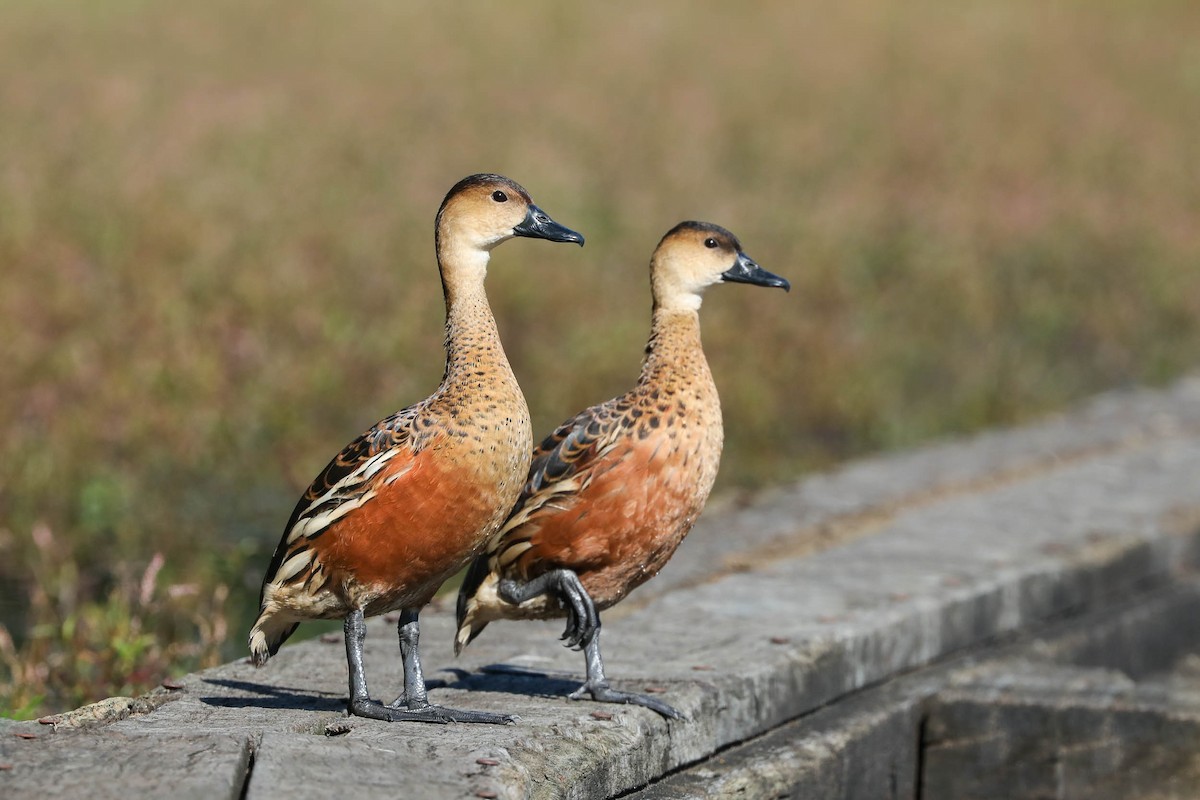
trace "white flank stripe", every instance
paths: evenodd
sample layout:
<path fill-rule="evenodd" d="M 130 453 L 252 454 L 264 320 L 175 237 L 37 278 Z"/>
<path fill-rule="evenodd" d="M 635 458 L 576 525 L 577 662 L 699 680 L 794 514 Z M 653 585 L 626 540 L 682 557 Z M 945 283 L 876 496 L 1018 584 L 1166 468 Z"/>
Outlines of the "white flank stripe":
<path fill-rule="evenodd" d="M 366 461 L 355 473 L 362 472 L 362 479 L 367 479 L 373 476 L 382 466 L 399 452 L 398 449 L 392 448 L 381 452 Z"/>
<path fill-rule="evenodd" d="M 522 554 L 533 547 L 530 542 L 520 542 L 509 547 L 500 553 L 498 560 L 500 566 L 505 567 L 512 563 Z"/>
<path fill-rule="evenodd" d="M 282 564 L 276 576 L 274 583 L 281 584 L 285 583 L 293 578 L 309 564 L 313 556 L 312 550 L 306 550 L 293 556 Z"/>
<path fill-rule="evenodd" d="M 343 503 L 329 510 L 298 523 L 296 527 L 301 528 L 303 535 L 307 538 L 312 538 L 341 518 L 352 511 L 358 508 L 376 496 L 376 492 L 372 490 L 354 499 Z"/>
<path fill-rule="evenodd" d="M 413 466 L 413 462 L 410 461 L 405 467 L 388 476 L 384 481 L 385 485 L 390 485 L 411 470 Z"/>
<path fill-rule="evenodd" d="M 383 451 L 364 462 L 356 469 L 341 479 L 320 496 L 312 501 L 308 508 L 311 509 L 320 506 L 339 494 L 346 491 L 350 487 L 357 486 L 374 475 L 391 459 L 400 451 L 395 448 Z"/>
<path fill-rule="evenodd" d="M 302 535 L 306 520 L 302 519 L 294 525 L 288 533 L 285 543 L 288 545 L 292 544 Z"/>

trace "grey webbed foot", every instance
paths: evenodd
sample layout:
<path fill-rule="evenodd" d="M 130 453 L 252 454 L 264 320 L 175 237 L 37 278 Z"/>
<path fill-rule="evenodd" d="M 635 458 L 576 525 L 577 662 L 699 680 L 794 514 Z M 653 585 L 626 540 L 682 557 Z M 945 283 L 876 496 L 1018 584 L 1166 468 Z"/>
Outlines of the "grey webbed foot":
<path fill-rule="evenodd" d="M 374 700 L 359 701 L 350 703 L 350 712 L 356 715 L 391 722 L 409 721 L 439 724 L 457 723 L 495 724 L 499 725 L 514 724 L 517 718 L 513 715 L 455 709 L 429 704 L 415 708 L 410 708 L 403 703 L 403 698 L 399 698 L 393 703 L 386 705 Z"/>
<path fill-rule="evenodd" d="M 600 682 L 587 681 L 568 697 L 573 700 L 584 700 L 589 698 L 596 701 L 603 702 L 640 705 L 650 709 L 667 718 L 680 720 L 685 719 L 683 715 L 667 703 L 649 696 L 613 690 L 606 681 Z"/>

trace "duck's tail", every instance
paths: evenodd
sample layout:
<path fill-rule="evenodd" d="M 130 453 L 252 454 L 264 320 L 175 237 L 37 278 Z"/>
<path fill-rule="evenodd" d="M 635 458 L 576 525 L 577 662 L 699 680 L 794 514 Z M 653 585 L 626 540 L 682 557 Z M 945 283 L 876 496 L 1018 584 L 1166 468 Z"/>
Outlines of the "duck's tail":
<path fill-rule="evenodd" d="M 493 617 L 487 615 L 480 599 L 481 590 L 486 594 L 495 595 L 496 576 L 489 570 L 489 557 L 485 554 L 476 558 L 469 567 L 459 591 L 456 608 L 456 616 L 458 627 L 454 643 L 455 656 L 460 654 L 464 647 L 480 634 Z"/>
<path fill-rule="evenodd" d="M 251 629 L 248 641 L 252 663 L 258 667 L 263 666 L 279 649 L 298 627 L 298 621 L 278 612 L 269 610 L 264 605 L 258 618 Z"/>

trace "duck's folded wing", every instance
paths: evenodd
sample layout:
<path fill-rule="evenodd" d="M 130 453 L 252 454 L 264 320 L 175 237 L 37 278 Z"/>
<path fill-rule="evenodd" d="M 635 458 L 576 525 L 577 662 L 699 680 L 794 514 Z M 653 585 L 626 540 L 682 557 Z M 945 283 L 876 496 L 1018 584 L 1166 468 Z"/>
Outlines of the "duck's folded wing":
<path fill-rule="evenodd" d="M 329 462 L 301 497 L 291 515 L 265 575 L 264 585 L 290 580 L 307 566 L 303 556 L 309 543 L 323 534 L 342 517 L 371 500 L 375 495 L 380 474 L 387 468 L 387 480 L 393 481 L 406 471 L 396 462 L 411 461 L 415 453 L 412 438 L 412 425 L 416 409 L 406 409 L 382 421 L 349 444 Z"/>
<path fill-rule="evenodd" d="M 562 425 L 536 448 L 533 454 L 529 475 L 520 497 L 505 527 L 510 528 L 521 524 L 520 518 L 563 498 L 577 494 L 584 489 L 604 463 L 623 431 L 623 416 L 612 406 L 607 404 L 588 409 Z"/>

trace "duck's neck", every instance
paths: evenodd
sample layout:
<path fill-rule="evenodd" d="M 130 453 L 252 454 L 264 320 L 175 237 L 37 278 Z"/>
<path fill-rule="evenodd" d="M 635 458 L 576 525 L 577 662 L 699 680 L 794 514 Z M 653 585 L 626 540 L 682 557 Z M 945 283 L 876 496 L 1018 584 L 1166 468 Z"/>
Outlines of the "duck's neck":
<path fill-rule="evenodd" d="M 711 384 L 711 375 L 702 347 L 698 312 L 694 309 L 680 308 L 669 308 L 658 306 L 653 310 L 651 332 L 646 348 L 639 383 L 660 383 L 682 381 L 692 381 L 700 377 Z"/>
<path fill-rule="evenodd" d="M 454 260 L 442 259 L 442 279 L 446 305 L 446 322 L 445 333 L 446 367 L 442 385 L 460 382 L 471 379 L 478 380 L 479 373 L 489 373 L 491 377 L 512 375 L 511 368 L 502 347 L 495 321 L 485 294 L 484 283 L 488 253 L 476 251 L 468 254 L 444 254 Z"/>

